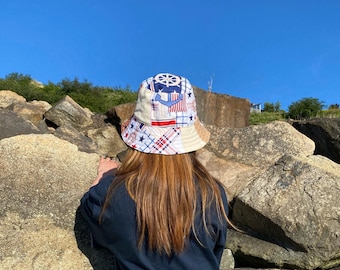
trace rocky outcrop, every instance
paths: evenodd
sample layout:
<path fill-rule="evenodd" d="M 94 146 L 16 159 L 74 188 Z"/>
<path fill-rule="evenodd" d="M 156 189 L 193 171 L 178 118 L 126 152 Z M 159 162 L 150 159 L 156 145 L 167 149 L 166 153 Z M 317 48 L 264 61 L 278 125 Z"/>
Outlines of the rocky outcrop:
<path fill-rule="evenodd" d="M 332 268 L 340 265 L 339 218 L 340 165 L 320 155 L 313 155 L 315 147 L 313 141 L 299 132 L 290 125 L 281 121 L 264 125 L 235 128 L 207 125 L 212 134 L 211 140 L 207 147 L 197 152 L 201 161 L 215 177 L 219 178 L 227 187 L 228 199 L 233 207 L 230 214 L 232 220 L 244 233 L 229 229 L 227 247 L 221 267 L 225 269 L 236 267 L 250 267 L 299 269 Z M 102 115 L 92 114 L 68 98 L 64 98 L 58 120 L 52 114 L 57 105 L 49 109 L 46 117 L 36 125 L 8 109 L 0 109 L 0 157 L 0 190 L 1 204 L 0 265 L 5 269 L 112 269 L 114 259 L 105 249 L 91 249 L 88 231 L 77 209 L 81 197 L 95 177 L 99 155 L 119 156 L 126 148 L 118 134 L 119 124 L 128 114 L 122 107 Z M 10 128 L 14 119 L 17 126 Z M 5 108 L 14 108 L 10 103 Z M 81 124 L 77 123 L 76 119 L 82 119 Z"/>
<path fill-rule="evenodd" d="M 315 155 L 322 155 L 327 157 L 335 162 L 340 163 L 340 118 L 318 118 L 305 121 L 294 121 L 293 126 L 302 133 L 309 137 L 314 141 L 316 146 L 315 151 Z"/>

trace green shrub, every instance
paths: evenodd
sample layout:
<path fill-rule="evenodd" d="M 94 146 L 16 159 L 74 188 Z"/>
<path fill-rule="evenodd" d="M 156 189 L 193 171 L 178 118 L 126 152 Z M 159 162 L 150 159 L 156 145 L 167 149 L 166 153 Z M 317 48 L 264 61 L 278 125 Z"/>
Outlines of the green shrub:
<path fill-rule="evenodd" d="M 319 111 L 321 111 L 324 106 L 323 103 L 316 98 L 304 98 L 300 100 L 292 103 L 288 108 L 288 114 L 290 118 L 295 119 L 307 119 L 313 117 L 315 117 Z"/>

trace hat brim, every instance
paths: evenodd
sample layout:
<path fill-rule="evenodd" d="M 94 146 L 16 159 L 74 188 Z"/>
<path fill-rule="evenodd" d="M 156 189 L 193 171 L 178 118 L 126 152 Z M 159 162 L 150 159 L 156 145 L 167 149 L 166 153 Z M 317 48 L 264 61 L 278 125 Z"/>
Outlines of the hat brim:
<path fill-rule="evenodd" d="M 136 117 L 132 116 L 130 120 L 122 126 L 122 139 L 128 146 L 141 152 L 148 153 L 168 155 L 180 154 L 192 152 L 202 148 L 206 145 L 210 138 L 210 133 L 201 123 L 197 117 L 193 125 L 182 127 L 165 127 L 150 126 L 138 121 Z"/>

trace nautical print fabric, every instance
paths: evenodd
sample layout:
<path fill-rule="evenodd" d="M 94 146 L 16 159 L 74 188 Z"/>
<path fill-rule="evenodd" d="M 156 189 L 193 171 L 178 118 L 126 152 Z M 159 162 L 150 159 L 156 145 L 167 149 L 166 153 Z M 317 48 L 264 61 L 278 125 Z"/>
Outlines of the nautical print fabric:
<path fill-rule="evenodd" d="M 203 140 L 194 125 L 197 120 L 196 104 L 193 89 L 190 83 L 186 78 L 167 73 L 161 73 L 142 82 L 138 94 L 138 98 L 134 114 L 128 123 L 123 126 L 122 133 L 123 140 L 131 147 L 139 151 L 147 153 L 165 154 L 167 155 L 184 153 L 196 150 L 204 146 L 207 143 L 205 135 Z M 198 143 L 190 143 L 190 150 L 186 146 L 186 142 L 182 140 L 182 133 L 192 133 L 192 139 Z M 198 148 L 192 150 L 191 148 Z M 205 133 L 208 132 L 204 129 Z"/>

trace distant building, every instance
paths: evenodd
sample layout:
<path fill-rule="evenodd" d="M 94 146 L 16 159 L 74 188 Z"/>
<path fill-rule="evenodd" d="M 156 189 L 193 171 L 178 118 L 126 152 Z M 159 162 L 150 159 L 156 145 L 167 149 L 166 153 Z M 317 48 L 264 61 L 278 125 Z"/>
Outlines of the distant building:
<path fill-rule="evenodd" d="M 250 110 L 251 114 L 253 112 L 257 113 L 261 113 L 261 103 L 256 104 L 252 103 L 251 104 Z"/>

